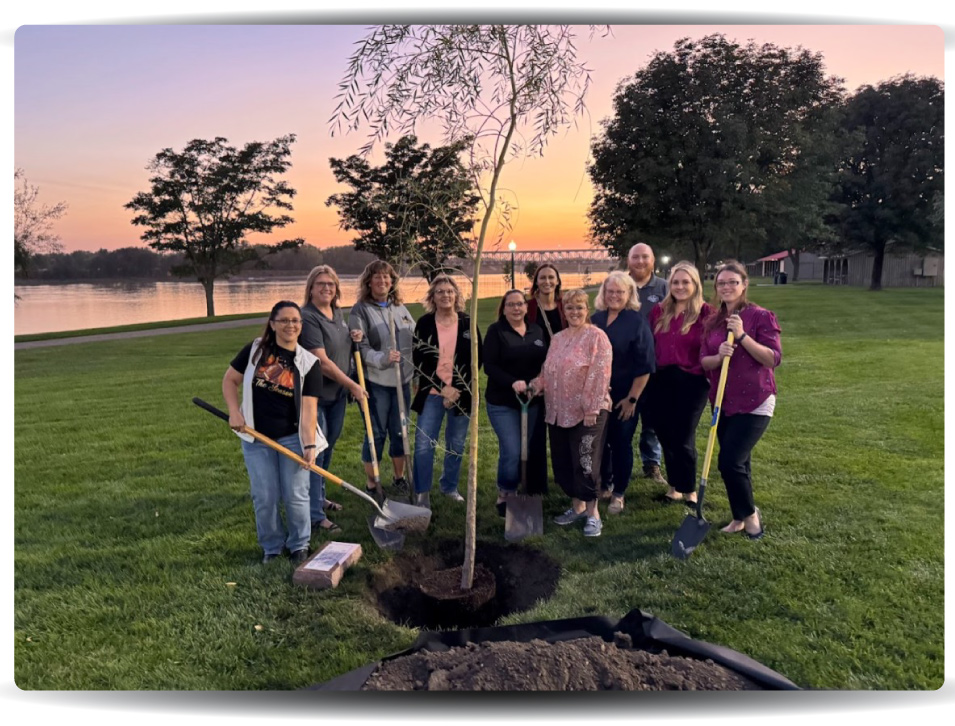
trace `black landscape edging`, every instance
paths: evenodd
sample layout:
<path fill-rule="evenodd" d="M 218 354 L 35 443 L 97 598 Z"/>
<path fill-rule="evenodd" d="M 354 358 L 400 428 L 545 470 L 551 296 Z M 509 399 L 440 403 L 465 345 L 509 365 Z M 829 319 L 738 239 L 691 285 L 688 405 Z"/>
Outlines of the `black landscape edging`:
<path fill-rule="evenodd" d="M 702 660 L 709 659 L 752 680 L 764 688 L 772 690 L 801 690 L 798 686 L 780 674 L 747 656 L 726 647 L 693 639 L 654 616 L 635 608 L 619 621 L 600 616 L 592 616 L 495 627 L 475 628 L 441 632 L 422 632 L 411 647 L 406 650 L 387 656 L 380 661 L 362 666 L 325 682 L 310 687 L 305 690 L 340 691 L 359 691 L 381 662 L 410 655 L 421 650 L 442 651 L 472 643 L 501 641 L 528 642 L 536 639 L 553 642 L 593 636 L 598 636 L 608 642 L 613 642 L 614 633 L 621 632 L 630 636 L 635 647 L 650 649 L 666 649 L 670 655 L 683 656 Z"/>

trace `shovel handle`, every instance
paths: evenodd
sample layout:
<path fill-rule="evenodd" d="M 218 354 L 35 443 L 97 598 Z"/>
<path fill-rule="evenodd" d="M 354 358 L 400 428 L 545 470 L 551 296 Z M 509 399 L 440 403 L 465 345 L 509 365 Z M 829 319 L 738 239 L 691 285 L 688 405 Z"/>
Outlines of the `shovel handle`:
<path fill-rule="evenodd" d="M 730 358 L 726 357 L 722 362 L 711 422 L 704 459 L 697 506 L 698 517 L 702 517 L 702 503 L 715 444 L 718 424 L 721 410 L 721 406 L 727 378 Z M 727 340 L 731 345 L 734 341 L 734 333 L 730 330 L 727 335 Z"/>
<path fill-rule="evenodd" d="M 367 396 L 363 396 L 360 403 L 362 410 L 372 460 L 373 474 L 376 484 L 380 482 L 377 453 L 375 447 L 374 437 L 372 428 L 369 404 Z M 355 345 L 354 355 L 359 384 L 363 390 L 366 390 L 363 367 L 360 352 Z"/>
<path fill-rule="evenodd" d="M 313 464 L 309 464 L 306 460 L 294 452 L 246 425 L 243 432 L 248 434 L 261 443 L 295 461 L 304 467 L 322 476 L 327 480 L 344 488 L 370 502 L 384 517 L 386 516 L 380 507 L 374 499 L 347 482 L 331 473 Z M 228 422 L 229 418 L 228 414 L 199 398 L 195 396 L 191 401 L 199 407 Z"/>

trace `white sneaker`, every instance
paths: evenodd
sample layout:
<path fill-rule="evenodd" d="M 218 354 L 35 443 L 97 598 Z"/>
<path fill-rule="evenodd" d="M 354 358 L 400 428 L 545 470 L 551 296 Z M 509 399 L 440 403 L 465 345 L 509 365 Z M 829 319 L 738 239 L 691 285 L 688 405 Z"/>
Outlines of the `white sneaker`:
<path fill-rule="evenodd" d="M 602 528 L 602 520 L 595 517 L 587 517 L 587 520 L 583 530 L 584 536 L 591 537 L 596 537 L 600 536 Z"/>
<path fill-rule="evenodd" d="M 448 498 L 454 501 L 459 502 L 464 502 L 465 500 L 463 496 L 456 490 L 451 492 L 445 492 L 444 495 Z"/>

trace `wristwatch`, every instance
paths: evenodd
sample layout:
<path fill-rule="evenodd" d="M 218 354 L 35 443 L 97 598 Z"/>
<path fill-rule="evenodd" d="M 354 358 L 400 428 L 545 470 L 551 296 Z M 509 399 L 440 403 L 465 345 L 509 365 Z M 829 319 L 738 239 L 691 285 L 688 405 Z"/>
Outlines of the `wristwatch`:
<path fill-rule="evenodd" d="M 634 404 L 636 404 L 638 399 L 636 397 L 632 397 L 632 396 L 628 398 L 628 402 L 633 405 Z"/>

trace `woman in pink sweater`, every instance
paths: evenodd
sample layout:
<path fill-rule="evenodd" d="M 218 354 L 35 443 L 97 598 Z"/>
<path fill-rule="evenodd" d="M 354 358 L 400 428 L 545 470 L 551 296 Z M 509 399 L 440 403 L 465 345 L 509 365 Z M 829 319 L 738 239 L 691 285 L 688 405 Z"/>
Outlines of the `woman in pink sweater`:
<path fill-rule="evenodd" d="M 550 430 L 552 465 L 555 481 L 572 499 L 571 508 L 553 520 L 560 525 L 569 525 L 585 518 L 584 536 L 600 536 L 602 525 L 597 507 L 604 429 L 611 406 L 609 391 L 612 356 L 612 348 L 606 334 L 589 321 L 587 292 L 580 289 L 566 291 L 562 297 L 562 306 L 569 327 L 555 334 L 551 342 L 540 376 L 531 381 L 530 386 L 536 394 L 545 393 L 545 418 Z"/>

